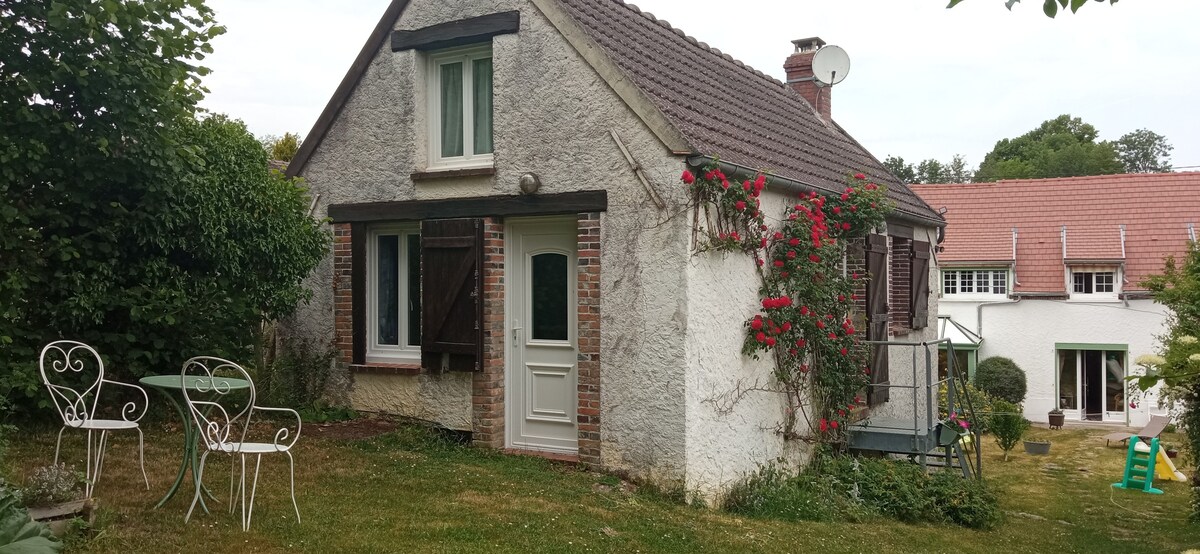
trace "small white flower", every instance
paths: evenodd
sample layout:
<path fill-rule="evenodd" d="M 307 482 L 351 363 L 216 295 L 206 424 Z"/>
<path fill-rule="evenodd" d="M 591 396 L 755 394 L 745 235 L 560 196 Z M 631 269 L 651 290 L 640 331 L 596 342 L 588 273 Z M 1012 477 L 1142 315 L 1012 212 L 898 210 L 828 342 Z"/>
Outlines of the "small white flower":
<path fill-rule="evenodd" d="M 1180 337 L 1177 339 L 1179 343 L 1187 345 L 1194 344 L 1197 342 L 1197 338 L 1189 335 L 1185 335 Z"/>
<path fill-rule="evenodd" d="M 1200 362 L 1200 353 L 1194 353 L 1190 355 L 1189 354 L 1188 360 L 1192 362 Z"/>

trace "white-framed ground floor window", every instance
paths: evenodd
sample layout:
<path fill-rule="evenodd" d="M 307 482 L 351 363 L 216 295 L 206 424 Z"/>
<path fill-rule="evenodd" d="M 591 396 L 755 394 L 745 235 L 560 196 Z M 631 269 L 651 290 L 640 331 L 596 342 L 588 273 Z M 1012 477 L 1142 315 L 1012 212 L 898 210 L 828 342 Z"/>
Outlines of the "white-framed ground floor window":
<path fill-rule="evenodd" d="M 372 229 L 368 236 L 368 278 L 367 327 L 368 335 L 366 357 L 367 362 L 420 362 L 421 349 L 421 308 L 420 229 L 415 224 L 380 226 Z"/>
<path fill-rule="evenodd" d="M 1125 422 L 1128 402 L 1128 388 L 1125 380 L 1127 363 L 1127 345 L 1056 343 L 1057 361 L 1056 385 L 1059 405 L 1068 419 L 1086 421 L 1102 421 Z"/>

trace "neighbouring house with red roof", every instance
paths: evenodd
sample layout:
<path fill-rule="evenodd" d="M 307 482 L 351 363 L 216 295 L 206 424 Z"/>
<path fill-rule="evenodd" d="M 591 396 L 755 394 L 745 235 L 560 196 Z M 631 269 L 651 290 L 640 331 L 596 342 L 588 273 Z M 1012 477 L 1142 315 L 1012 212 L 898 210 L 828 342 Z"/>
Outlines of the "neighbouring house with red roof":
<path fill-rule="evenodd" d="M 769 390 L 771 365 L 741 355 L 745 320 L 758 310 L 758 272 L 751 257 L 696 252 L 699 219 L 679 175 L 717 162 L 731 180 L 769 172 L 763 209 L 778 210 L 800 193 L 841 194 L 848 175 L 858 171 L 887 186 L 896 211 L 870 242 L 879 306 L 870 321 L 874 339 L 931 340 L 936 334 L 928 289 L 938 270 L 927 262 L 942 219 L 830 118 L 828 88 L 817 111 L 810 63 L 820 39 L 799 40 L 787 66 L 797 88 L 756 71 L 634 7 L 615 0 L 393 0 L 287 170 L 289 176 L 303 176 L 316 200 L 314 214 L 331 221 L 334 249 L 308 281 L 315 298 L 287 324 L 292 335 L 333 343 L 339 351 L 330 392 L 361 410 L 400 414 L 468 433 L 476 445 L 563 457 L 714 498 L 723 487 L 775 459 L 803 460 L 809 449 L 803 441 L 785 439 L 778 429 L 788 415 L 783 394 Z M 911 357 L 896 356 L 873 373 L 879 385 L 915 383 Z M 875 412 L 914 413 L 908 392 L 873 406 Z"/>
<path fill-rule="evenodd" d="M 943 210 L 948 223 L 937 256 L 941 274 L 937 287 L 942 334 L 955 340 L 959 365 L 974 368 L 977 361 L 992 356 L 1010 357 L 1027 373 L 1028 393 L 1024 406 L 1027 418 L 1045 423 L 1049 409 L 1061 408 L 1069 421 L 1100 421 L 1142 426 L 1152 413 L 1163 413 L 1153 392 L 1139 398 L 1124 379 L 1136 371 L 1135 358 L 1157 351 L 1156 336 L 1166 331 L 1167 308 L 1151 300 L 1141 281 L 1162 271 L 1166 256 L 1182 256 L 1196 236 L 1195 226 L 1200 217 L 1200 173 L 1190 172 L 1003 181 L 992 183 L 912 186 L 932 207 Z"/>

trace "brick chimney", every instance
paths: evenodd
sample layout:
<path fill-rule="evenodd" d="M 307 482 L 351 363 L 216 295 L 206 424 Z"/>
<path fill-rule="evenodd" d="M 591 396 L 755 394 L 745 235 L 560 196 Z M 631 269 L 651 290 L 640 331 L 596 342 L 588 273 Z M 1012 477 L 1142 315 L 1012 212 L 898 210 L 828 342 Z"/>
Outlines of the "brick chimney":
<path fill-rule="evenodd" d="M 831 87 L 819 86 L 814 77 L 812 65 L 813 58 L 818 49 L 826 44 L 820 37 L 811 37 L 791 41 L 795 46 L 795 52 L 788 57 L 784 65 L 788 85 L 804 97 L 820 116 L 827 122 L 831 120 Z"/>

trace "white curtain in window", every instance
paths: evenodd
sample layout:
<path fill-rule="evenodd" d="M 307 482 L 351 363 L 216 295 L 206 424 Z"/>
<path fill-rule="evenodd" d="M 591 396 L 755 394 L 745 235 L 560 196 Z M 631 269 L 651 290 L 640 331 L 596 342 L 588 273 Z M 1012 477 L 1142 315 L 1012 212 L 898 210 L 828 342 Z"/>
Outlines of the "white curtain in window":
<path fill-rule="evenodd" d="M 441 66 L 441 157 L 455 157 L 463 155 L 463 74 L 463 63 L 449 63 Z"/>
<path fill-rule="evenodd" d="M 485 154 L 493 152 L 493 126 L 492 122 L 493 100 L 492 58 L 473 60 L 473 103 L 474 109 L 473 154 Z"/>

